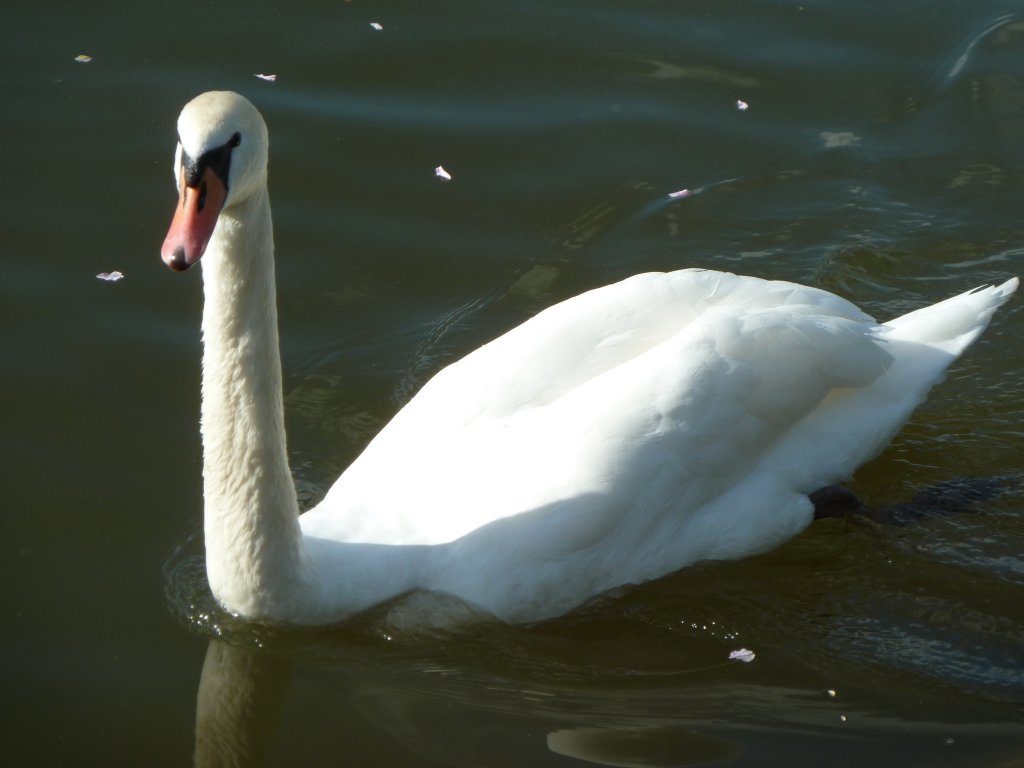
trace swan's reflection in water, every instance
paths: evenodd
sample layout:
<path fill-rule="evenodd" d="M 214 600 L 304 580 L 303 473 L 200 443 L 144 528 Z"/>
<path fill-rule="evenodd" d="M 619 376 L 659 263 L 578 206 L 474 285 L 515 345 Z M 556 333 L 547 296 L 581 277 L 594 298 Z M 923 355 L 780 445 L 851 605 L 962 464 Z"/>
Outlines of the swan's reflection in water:
<path fill-rule="evenodd" d="M 195 737 L 195 765 L 201 768 L 265 765 L 290 682 L 290 671 L 287 661 L 256 650 L 234 646 L 224 641 L 213 640 L 209 643 L 202 670 L 197 699 Z"/>
<path fill-rule="evenodd" d="M 336 711 L 332 717 L 339 728 L 352 734 L 338 734 L 341 741 L 363 739 L 360 720 L 373 719 L 373 726 L 399 741 L 408 752 L 454 765 L 478 765 L 481 759 L 492 765 L 514 765 L 524 758 L 536 765 L 545 748 L 552 759 L 563 756 L 598 765 L 623 766 L 661 766 L 708 765 L 735 758 L 744 752 L 738 744 L 676 724 L 566 727 L 548 732 L 529 730 L 531 744 L 510 753 L 498 738 L 486 743 L 496 731 L 482 719 L 467 717 L 463 707 L 438 702 L 437 678 L 424 673 L 421 690 L 403 690 L 404 686 L 380 688 L 368 682 L 362 690 L 345 690 L 345 698 L 360 710 L 361 718 Z M 291 660 L 264 651 L 218 640 L 210 641 L 203 666 L 197 700 L 195 739 L 195 765 L 201 768 L 269 765 L 279 750 L 275 746 L 293 671 Z M 502 699 L 510 692 L 491 691 L 482 703 L 493 714 L 495 692 Z M 524 712 L 505 711 L 504 717 L 520 721 Z M 459 728 L 466 729 L 467 738 L 459 739 Z"/>
<path fill-rule="evenodd" d="M 396 658 L 364 646 L 343 661 L 296 657 L 293 649 L 280 652 L 211 641 L 202 670 L 196 713 L 195 758 L 196 766 L 343 765 L 563 766 L 579 764 L 618 766 L 781 765 L 799 757 L 798 763 L 859 766 L 867 753 L 878 766 L 1010 764 L 1021 756 L 1022 729 L 1006 722 L 958 723 L 915 722 L 901 715 L 859 710 L 855 702 L 829 698 L 826 692 L 745 681 L 747 667 L 735 664 L 693 678 L 614 684 L 608 679 L 584 686 L 580 680 L 519 683 L 499 679 L 440 656 L 399 654 Z"/>

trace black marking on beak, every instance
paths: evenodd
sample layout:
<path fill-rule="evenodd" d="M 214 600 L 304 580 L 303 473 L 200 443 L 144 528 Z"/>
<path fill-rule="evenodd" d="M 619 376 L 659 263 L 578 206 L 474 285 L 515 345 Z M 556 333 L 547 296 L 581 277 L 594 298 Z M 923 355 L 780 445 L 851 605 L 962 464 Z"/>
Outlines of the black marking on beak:
<path fill-rule="evenodd" d="M 217 148 L 206 151 L 199 158 L 195 159 L 182 150 L 182 163 L 185 173 L 185 185 L 192 188 L 200 188 L 201 196 L 198 209 L 202 210 L 205 200 L 205 188 L 201 186 L 201 179 L 204 172 L 207 167 L 214 172 L 222 182 L 227 190 L 231 156 L 232 150 L 241 143 L 241 135 L 236 132 L 227 143 Z"/>
<path fill-rule="evenodd" d="M 179 245 L 173 253 L 171 258 L 168 262 L 168 266 L 173 270 L 177 272 L 181 272 L 187 270 L 190 266 L 185 255 L 184 247 Z"/>

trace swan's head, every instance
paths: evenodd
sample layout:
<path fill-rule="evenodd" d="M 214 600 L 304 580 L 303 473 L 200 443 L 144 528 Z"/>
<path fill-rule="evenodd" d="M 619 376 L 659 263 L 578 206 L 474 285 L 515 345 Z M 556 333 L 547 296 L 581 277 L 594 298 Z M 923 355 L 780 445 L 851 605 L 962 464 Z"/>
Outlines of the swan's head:
<path fill-rule="evenodd" d="M 184 107 L 178 119 L 178 141 L 173 168 L 179 192 L 179 203 L 161 251 L 163 261 L 175 271 L 183 271 L 199 261 L 206 249 L 222 211 L 243 203 L 266 184 L 268 137 L 265 123 L 256 108 L 240 94 L 226 91 L 210 91 L 197 96 Z"/>

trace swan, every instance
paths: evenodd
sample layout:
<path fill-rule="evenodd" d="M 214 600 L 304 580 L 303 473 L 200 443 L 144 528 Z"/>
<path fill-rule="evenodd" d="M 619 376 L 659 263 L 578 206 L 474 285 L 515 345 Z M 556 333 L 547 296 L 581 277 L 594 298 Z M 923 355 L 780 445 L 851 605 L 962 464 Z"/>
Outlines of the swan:
<path fill-rule="evenodd" d="M 651 580 L 702 560 L 743 558 L 775 547 L 804 529 L 814 517 L 813 493 L 843 479 L 883 449 L 946 369 L 985 329 L 995 311 L 1017 289 L 1018 279 L 977 289 L 880 325 L 845 299 L 812 287 L 698 269 L 635 276 L 560 302 L 436 374 L 372 441 L 313 509 L 301 515 L 287 458 L 277 322 L 271 211 L 267 185 L 268 132 L 255 106 L 235 92 L 206 92 L 189 102 L 180 114 L 174 165 L 179 201 L 161 252 L 167 266 L 182 272 L 201 260 L 204 290 L 201 422 L 207 574 L 212 593 L 225 610 L 247 619 L 310 625 L 332 623 L 408 593 L 442 593 L 509 623 L 553 618 L 612 588 Z"/>

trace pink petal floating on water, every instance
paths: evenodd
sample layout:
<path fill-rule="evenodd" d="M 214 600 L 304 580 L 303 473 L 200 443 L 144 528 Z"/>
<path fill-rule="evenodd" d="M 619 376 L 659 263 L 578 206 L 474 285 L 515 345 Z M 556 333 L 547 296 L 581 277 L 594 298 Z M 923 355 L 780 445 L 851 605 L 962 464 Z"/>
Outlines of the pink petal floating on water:
<path fill-rule="evenodd" d="M 110 272 L 102 272 L 96 275 L 98 279 L 111 282 L 115 282 L 124 278 L 124 274 L 117 270 Z"/>
<path fill-rule="evenodd" d="M 85 54 L 80 54 L 75 57 L 74 61 L 80 63 L 87 63 L 92 61 L 92 56 Z"/>
<path fill-rule="evenodd" d="M 277 75 L 275 74 L 254 74 L 258 78 L 270 82 L 276 81 Z"/>
<path fill-rule="evenodd" d="M 741 648 L 730 652 L 729 657 L 730 660 L 737 660 L 748 663 L 754 660 L 756 655 L 753 651 L 745 648 Z"/>
<path fill-rule="evenodd" d="M 737 110 L 741 111 L 745 111 L 749 108 L 749 104 L 742 100 L 737 100 L 735 105 Z"/>
<path fill-rule="evenodd" d="M 442 166 L 440 165 L 435 168 L 435 173 L 437 177 L 442 179 L 446 181 L 451 181 L 453 176 Z"/>
<path fill-rule="evenodd" d="M 674 192 L 669 193 L 668 197 L 673 199 L 687 197 L 691 195 L 691 191 L 685 188 Z"/>
<path fill-rule="evenodd" d="M 370 25 L 373 29 L 377 31 L 382 31 L 383 29 L 383 25 L 378 22 L 371 22 Z"/>

